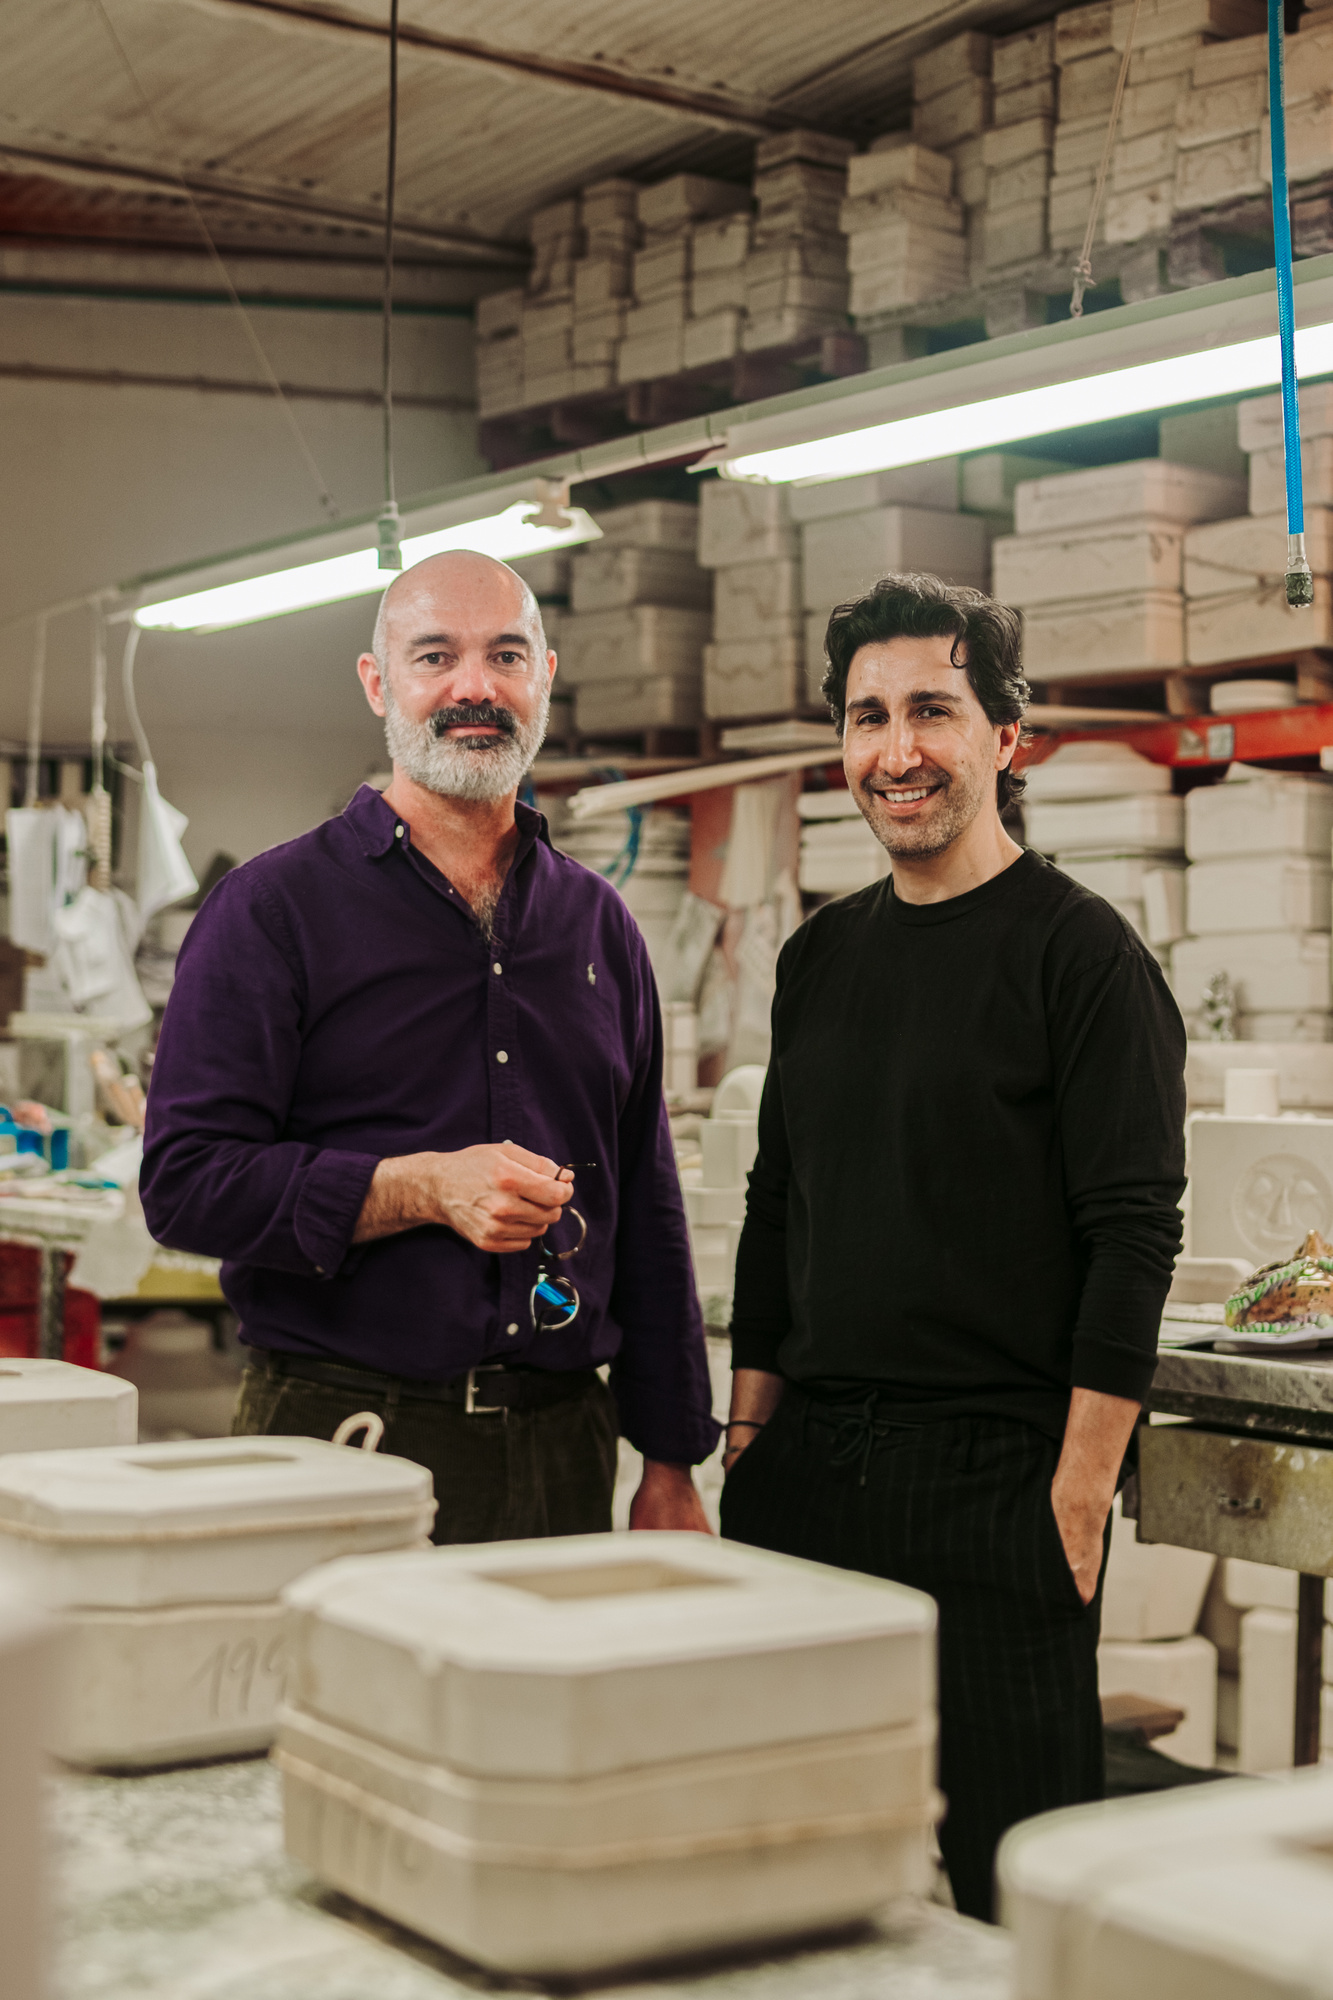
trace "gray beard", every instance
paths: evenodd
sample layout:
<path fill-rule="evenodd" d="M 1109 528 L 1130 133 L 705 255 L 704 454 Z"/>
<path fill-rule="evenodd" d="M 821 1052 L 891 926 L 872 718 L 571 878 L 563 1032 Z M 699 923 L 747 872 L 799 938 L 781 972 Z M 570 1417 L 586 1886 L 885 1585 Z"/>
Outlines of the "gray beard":
<path fill-rule="evenodd" d="M 440 796 L 475 802 L 491 802 L 517 790 L 545 739 L 549 715 L 549 685 L 543 691 L 539 708 L 529 723 L 519 722 L 514 735 L 478 739 L 473 743 L 437 737 L 429 720 L 418 724 L 406 716 L 396 702 L 387 673 L 382 676 L 386 741 L 392 762 L 416 784 Z"/>

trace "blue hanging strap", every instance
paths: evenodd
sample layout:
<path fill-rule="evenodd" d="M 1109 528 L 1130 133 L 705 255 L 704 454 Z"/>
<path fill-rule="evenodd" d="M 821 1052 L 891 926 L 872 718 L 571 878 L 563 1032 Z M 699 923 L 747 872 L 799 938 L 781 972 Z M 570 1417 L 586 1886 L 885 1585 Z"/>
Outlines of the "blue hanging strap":
<path fill-rule="evenodd" d="M 1305 549 L 1302 472 L 1297 379 L 1294 346 L 1294 309 L 1291 238 L 1286 149 L 1284 71 L 1284 0 L 1268 0 L 1269 93 L 1275 262 L 1279 323 L 1284 450 L 1287 503 L 1286 597 L 1290 607 L 1311 606 L 1314 600 L 1313 580 Z"/>

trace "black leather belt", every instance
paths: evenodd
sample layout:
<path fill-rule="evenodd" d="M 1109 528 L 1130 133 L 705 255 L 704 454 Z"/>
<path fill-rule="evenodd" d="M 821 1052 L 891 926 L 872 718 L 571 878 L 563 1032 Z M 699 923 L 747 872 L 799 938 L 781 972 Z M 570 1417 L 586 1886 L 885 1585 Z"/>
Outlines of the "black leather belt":
<path fill-rule="evenodd" d="M 458 1376 L 441 1381 L 421 1381 L 379 1373 L 351 1363 L 323 1361 L 255 1347 L 250 1365 L 275 1376 L 311 1381 L 355 1395 L 382 1396 L 392 1393 L 399 1399 L 418 1399 L 462 1406 L 467 1415 L 535 1411 L 570 1399 L 585 1391 L 596 1378 L 596 1370 L 555 1371 L 502 1363 L 482 1364 Z"/>

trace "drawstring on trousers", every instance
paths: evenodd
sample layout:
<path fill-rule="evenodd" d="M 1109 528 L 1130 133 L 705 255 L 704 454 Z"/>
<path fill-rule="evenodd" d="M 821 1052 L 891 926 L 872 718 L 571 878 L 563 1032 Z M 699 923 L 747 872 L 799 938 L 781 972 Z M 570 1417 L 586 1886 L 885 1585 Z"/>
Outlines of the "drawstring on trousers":
<path fill-rule="evenodd" d="M 872 1457 L 877 1446 L 887 1440 L 893 1431 L 912 1428 L 878 1414 L 878 1391 L 872 1391 L 861 1406 L 853 1412 L 836 1416 L 830 1408 L 824 1412 L 834 1434 L 829 1464 L 836 1467 L 859 1464 L 858 1486 L 865 1487 Z"/>

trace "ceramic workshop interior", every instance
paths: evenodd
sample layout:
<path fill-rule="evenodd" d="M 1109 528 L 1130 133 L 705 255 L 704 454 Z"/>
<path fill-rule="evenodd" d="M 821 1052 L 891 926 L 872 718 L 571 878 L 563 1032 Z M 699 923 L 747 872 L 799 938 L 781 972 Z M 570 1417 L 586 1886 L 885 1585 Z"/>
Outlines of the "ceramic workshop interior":
<path fill-rule="evenodd" d="M 1262 1267 L 1317 1288 L 1333 1234 L 1333 3 L 1253 0 L 948 0 L 704 1 L 7 0 L 0 91 L 0 793 L 0 1933 L 7 2000 L 426 2000 L 490 1987 L 778 2000 L 877 1993 L 963 2000 L 1294 1999 L 1325 1988 L 1333 1914 L 1333 1346 L 1222 1339 L 1272 1306 Z M 665 1092 L 718 1420 L 728 1413 L 733 1282 L 767 1063 L 777 950 L 815 910 L 892 872 L 848 787 L 822 684 L 829 613 L 892 571 L 928 571 L 1018 610 L 1031 699 L 1009 832 L 1115 907 L 1161 967 L 1189 1031 L 1185 1224 L 1133 1478 L 1114 1506 L 1098 1662 L 1111 1803 L 1024 1821 L 1000 1849 L 998 1926 L 957 1915 L 939 1862 L 934 1604 L 917 1590 L 696 1535 L 628 1535 L 640 1457 L 621 1441 L 612 1534 L 431 1550 L 431 1474 L 364 1441 L 229 1436 L 245 1349 L 214 1258 L 153 1241 L 137 1195 L 147 1091 L 179 953 L 202 901 L 234 867 L 319 826 L 391 771 L 355 673 L 396 541 L 406 557 L 480 546 L 525 577 L 559 661 L 546 739 L 524 783 L 556 846 L 611 882 L 646 939 L 662 1010 Z M 1284 51 L 1287 209 L 1276 230 L 1270 60 Z M 1300 441 L 1284 416 L 1277 303 L 1288 274 Z M 1292 461 L 1298 458 L 1309 575 L 1292 598 Z M 696 1474 L 716 1526 L 721 1449 Z"/>

